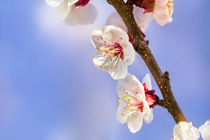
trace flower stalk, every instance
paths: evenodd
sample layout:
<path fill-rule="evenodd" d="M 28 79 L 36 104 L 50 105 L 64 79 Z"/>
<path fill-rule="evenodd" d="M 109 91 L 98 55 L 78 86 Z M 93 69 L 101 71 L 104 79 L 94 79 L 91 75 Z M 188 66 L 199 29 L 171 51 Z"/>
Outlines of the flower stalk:
<path fill-rule="evenodd" d="M 169 74 L 167 71 L 163 73 L 160 68 L 149 47 L 147 41 L 145 41 L 143 36 L 139 29 L 138 25 L 136 23 L 133 13 L 133 5 L 135 4 L 135 0 L 128 0 L 126 4 L 123 0 L 107 0 L 107 2 L 113 6 L 117 11 L 123 20 L 133 40 L 133 45 L 136 52 L 142 57 L 148 68 L 152 74 L 162 94 L 164 100 L 160 100 L 155 103 L 167 109 L 168 111 L 172 116 L 176 123 L 178 123 L 182 121 L 187 121 L 178 104 L 173 94 L 170 83 Z"/>

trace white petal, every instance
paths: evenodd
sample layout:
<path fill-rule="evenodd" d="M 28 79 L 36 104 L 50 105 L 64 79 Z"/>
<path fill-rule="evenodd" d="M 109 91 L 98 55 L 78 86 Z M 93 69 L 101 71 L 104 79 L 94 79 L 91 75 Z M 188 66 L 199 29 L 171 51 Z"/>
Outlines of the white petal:
<path fill-rule="evenodd" d="M 122 124 L 126 123 L 128 118 L 128 117 L 132 112 L 124 108 L 127 106 L 123 103 L 122 103 L 118 106 L 117 111 L 117 115 L 116 113 L 117 117 L 117 120 Z"/>
<path fill-rule="evenodd" d="M 149 110 L 149 114 L 148 112 L 147 115 L 144 116 L 144 120 L 147 124 L 151 123 L 151 122 L 153 119 L 153 109 L 151 107 Z"/>
<path fill-rule="evenodd" d="M 123 49 L 124 57 L 123 61 L 126 62 L 127 65 L 129 65 L 133 63 L 135 59 L 135 51 L 132 44 L 127 40 L 123 40 L 125 39 L 121 40 L 120 40 L 119 44 L 121 45 Z"/>
<path fill-rule="evenodd" d="M 94 65 L 99 68 L 100 66 L 104 66 L 107 62 L 108 63 L 109 60 L 105 57 L 102 55 L 96 55 L 95 57 L 94 55 L 93 61 Z"/>
<path fill-rule="evenodd" d="M 177 124 L 174 127 L 173 132 L 174 140 L 199 140 L 200 134 L 197 128 L 193 127 L 191 122 L 181 122 Z"/>
<path fill-rule="evenodd" d="M 48 5 L 51 6 L 56 7 L 60 5 L 62 3 L 63 3 L 64 0 L 45 0 Z"/>
<path fill-rule="evenodd" d="M 143 123 L 143 117 L 142 113 L 138 111 L 138 112 L 133 113 L 129 116 L 127 121 L 128 127 L 130 131 L 130 132 L 135 133 L 139 131 L 142 127 Z"/>
<path fill-rule="evenodd" d="M 115 12 L 111 14 L 108 18 L 106 22 L 106 25 L 112 25 L 116 26 L 120 28 L 126 32 L 127 32 L 127 28 L 124 23 L 122 19 L 118 13 L 116 12 Z"/>
<path fill-rule="evenodd" d="M 116 63 L 112 68 L 111 66 L 109 70 L 108 68 L 108 72 L 114 80 L 123 79 L 126 77 L 127 73 L 128 69 L 127 71 L 127 66 L 125 62 L 123 62 L 120 58 L 120 61 L 119 59 L 117 63 L 116 61 Z"/>
<path fill-rule="evenodd" d="M 153 120 L 153 111 L 151 107 L 150 109 L 148 102 L 147 103 L 146 99 L 142 99 L 144 105 L 143 112 L 144 121 L 148 124 Z"/>
<path fill-rule="evenodd" d="M 80 0 L 68 0 L 68 5 L 70 6 L 78 2 Z"/>
<path fill-rule="evenodd" d="M 58 11 L 62 19 L 66 18 L 66 17 L 69 13 L 71 9 L 71 6 L 68 6 L 68 0 L 64 0 L 58 7 Z"/>
<path fill-rule="evenodd" d="M 100 38 L 102 38 L 103 31 L 102 33 L 102 28 L 99 29 L 95 30 L 91 33 L 91 40 L 95 48 L 99 48 L 103 46 L 104 44 L 104 40 Z"/>
<path fill-rule="evenodd" d="M 149 24 L 152 20 L 153 18 L 152 13 L 144 13 L 144 9 L 142 8 L 141 8 L 134 6 L 134 16 L 136 20 L 137 25 L 139 26 L 142 32 L 145 32 Z"/>
<path fill-rule="evenodd" d="M 123 30 L 118 27 L 112 25 L 108 25 L 103 28 L 100 28 L 95 30 L 91 33 L 91 37 L 92 41 L 96 48 L 97 47 L 98 47 L 104 44 L 104 41 L 109 43 L 112 44 L 119 43 L 119 41 L 123 40 L 127 40 L 127 41 L 129 40 L 128 36 Z"/>
<path fill-rule="evenodd" d="M 149 90 L 152 90 L 151 78 L 149 74 L 147 73 L 143 79 L 142 81 L 143 85 L 145 83 L 146 84 L 146 88 Z"/>
<path fill-rule="evenodd" d="M 75 25 L 79 24 L 82 25 L 89 24 L 93 24 L 95 21 L 97 16 L 97 12 L 96 7 L 89 3 L 85 6 L 80 6 L 78 7 L 72 6 L 72 8 L 70 12 L 66 18 L 65 21 L 66 24 L 71 25 Z"/>
<path fill-rule="evenodd" d="M 102 36 L 105 41 L 110 41 L 108 42 L 116 43 L 120 41 L 121 39 L 125 39 L 125 40 L 129 41 L 129 39 L 127 33 L 123 31 L 123 30 L 118 27 L 110 25 L 108 25 L 104 27 L 103 30 L 103 36 Z"/>
<path fill-rule="evenodd" d="M 118 89 L 125 89 L 129 91 L 131 92 L 129 93 L 133 93 L 133 96 L 136 96 L 137 94 L 142 95 L 145 99 L 144 90 L 144 89 L 142 85 L 137 78 L 133 75 L 128 73 L 126 77 L 124 78 L 126 79 L 122 79 L 118 81 Z M 119 92 L 118 94 L 120 94 Z"/>
<path fill-rule="evenodd" d="M 208 121 L 206 121 L 205 124 L 199 127 L 199 130 L 203 139 L 206 140 L 210 140 L 210 120 Z"/>

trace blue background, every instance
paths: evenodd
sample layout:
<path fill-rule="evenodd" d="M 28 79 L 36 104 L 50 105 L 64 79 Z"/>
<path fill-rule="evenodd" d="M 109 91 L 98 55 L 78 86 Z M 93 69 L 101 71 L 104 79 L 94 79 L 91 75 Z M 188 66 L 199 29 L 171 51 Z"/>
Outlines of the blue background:
<path fill-rule="evenodd" d="M 45 0 L 1 0 L 0 3 L 0 139 L 5 140 L 116 140 L 169 140 L 175 123 L 169 113 L 164 109 L 159 107 L 155 107 L 154 112 L 154 119 L 150 125 L 145 124 L 141 130 L 135 134 L 130 133 L 126 125 L 122 125 L 118 123 L 115 116 L 116 112 L 116 101 L 117 93 L 116 88 L 117 82 L 112 80 L 108 74 L 95 68 L 92 62 L 92 57 L 95 53 L 95 49 L 90 41 L 90 33 L 96 28 L 104 26 L 106 18 L 115 10 L 103 0 L 92 0 L 98 11 L 98 17 L 95 25 L 69 27 L 63 23 L 58 17 L 56 10 L 46 5 Z M 193 122 L 194 126 L 198 127 L 210 118 L 210 81 L 210 31 L 209 27 L 210 23 L 209 7 L 210 3 L 208 0 L 186 0 L 184 1 L 175 1 L 175 7 L 173 16 L 174 22 L 163 27 L 158 26 L 153 20 L 146 33 L 147 37 L 150 41 L 150 47 L 163 71 L 166 70 L 170 72 L 172 88 L 176 98 L 187 119 Z M 141 79 L 149 71 L 140 57 L 136 55 L 135 63 L 129 67 L 129 71 Z M 159 96 L 161 95 L 153 79 L 152 78 L 153 86 Z"/>

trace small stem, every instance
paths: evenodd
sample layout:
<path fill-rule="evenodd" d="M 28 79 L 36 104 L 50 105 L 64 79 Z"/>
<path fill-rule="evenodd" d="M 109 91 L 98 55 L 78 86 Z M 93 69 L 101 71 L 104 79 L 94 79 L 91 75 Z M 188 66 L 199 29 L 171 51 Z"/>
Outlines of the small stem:
<path fill-rule="evenodd" d="M 164 108 L 167 108 L 167 105 L 165 101 L 163 100 L 157 100 L 154 104 L 154 106 L 158 105 Z"/>
<path fill-rule="evenodd" d="M 172 116 L 176 123 L 180 122 L 181 121 L 187 121 L 178 104 L 177 103 L 175 98 L 172 92 L 169 78 L 169 74 L 168 72 L 162 73 L 162 72 L 151 51 L 148 46 L 148 44 L 144 39 L 136 23 L 133 13 L 133 5 L 132 0 L 128 0 L 125 4 L 123 0 L 107 0 L 107 2 L 113 6 L 117 11 L 122 18 L 125 24 L 133 39 L 133 44 L 134 48 L 136 51 L 143 59 L 153 76 L 161 92 L 164 99 L 165 100 L 160 100 L 157 104 L 167 109 L 168 111 Z"/>

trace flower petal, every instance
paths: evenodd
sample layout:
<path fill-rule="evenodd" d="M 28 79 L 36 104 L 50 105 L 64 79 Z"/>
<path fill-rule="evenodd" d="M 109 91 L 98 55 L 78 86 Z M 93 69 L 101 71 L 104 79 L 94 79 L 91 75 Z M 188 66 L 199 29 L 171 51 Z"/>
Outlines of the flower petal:
<path fill-rule="evenodd" d="M 97 55 L 93 57 L 93 62 L 96 67 L 100 68 L 102 65 L 102 67 L 106 64 L 107 64 L 109 60 L 105 57 L 102 55 Z"/>
<path fill-rule="evenodd" d="M 142 81 L 143 85 L 145 83 L 146 84 L 146 88 L 149 90 L 152 90 L 151 78 L 149 74 L 147 73 L 143 79 Z"/>
<path fill-rule="evenodd" d="M 74 25 L 78 24 L 82 25 L 89 24 L 93 24 L 95 21 L 97 16 L 97 12 L 96 7 L 89 3 L 85 6 L 80 6 L 78 7 L 72 6 L 71 10 L 67 17 L 66 16 L 65 23 L 68 25 Z"/>
<path fill-rule="evenodd" d="M 139 26 L 142 32 L 145 32 L 150 22 L 151 22 L 153 18 L 152 13 L 144 13 L 144 9 L 142 8 L 140 8 L 136 6 L 134 6 L 134 16 L 136 20 L 137 25 Z"/>
<path fill-rule="evenodd" d="M 138 94 L 143 96 L 144 97 L 145 97 L 144 92 L 144 88 L 143 86 L 139 81 L 134 75 L 128 73 L 126 77 L 124 78 L 126 79 L 122 79 L 118 81 L 118 89 L 124 89 L 130 92 L 131 94 L 132 92 L 134 97 L 135 96 Z M 120 91 L 119 94 L 118 92 L 119 96 L 121 95 Z"/>
<path fill-rule="evenodd" d="M 150 108 L 147 113 L 144 114 L 144 120 L 147 124 L 151 123 L 151 122 L 153 119 L 153 110 L 154 109 Z"/>
<path fill-rule="evenodd" d="M 58 7 L 58 10 L 60 15 L 62 19 L 65 19 L 66 17 L 69 13 L 71 9 L 71 6 L 68 5 L 68 0 L 64 0 Z"/>
<path fill-rule="evenodd" d="M 125 109 L 126 105 L 124 103 L 120 103 L 120 105 L 118 107 L 116 117 L 117 115 L 117 120 L 122 124 L 126 123 L 129 115 L 133 112 L 127 109 Z"/>
<path fill-rule="evenodd" d="M 120 28 L 112 25 L 108 25 L 103 28 L 104 29 L 103 32 L 103 36 L 102 36 L 105 41 L 108 41 L 113 43 L 113 44 L 120 41 L 120 40 L 124 39 L 128 41 L 129 41 L 129 38 L 126 32 L 125 32 Z"/>
<path fill-rule="evenodd" d="M 104 42 L 106 42 L 110 44 L 114 44 L 117 43 L 122 40 L 127 40 L 127 41 L 129 40 L 128 36 L 123 30 L 118 27 L 112 25 L 108 25 L 103 28 L 101 28 L 94 30 L 91 34 L 91 38 L 92 42 L 96 48 L 101 46 L 105 44 Z"/>
<path fill-rule="evenodd" d="M 135 51 L 132 44 L 127 40 L 123 40 L 125 39 L 121 40 L 120 40 L 119 44 L 122 46 L 123 50 L 124 57 L 123 61 L 126 62 L 127 65 L 129 65 L 133 63 L 135 59 Z"/>
<path fill-rule="evenodd" d="M 56 7 L 60 5 L 62 3 L 63 3 L 64 0 L 45 0 L 45 1 L 49 6 Z"/>
<path fill-rule="evenodd" d="M 200 134 L 197 128 L 193 127 L 192 123 L 190 122 L 180 122 L 174 126 L 173 132 L 174 140 L 199 140 Z"/>
<path fill-rule="evenodd" d="M 142 8 L 141 8 L 134 6 L 134 16 L 137 24 L 140 28 L 142 32 L 145 32 L 149 24 L 152 20 L 153 18 L 152 13 L 144 13 L 144 9 Z M 106 25 L 113 25 L 118 27 L 122 29 L 127 32 L 128 31 L 127 28 L 119 14 L 116 12 L 113 13 L 109 16 L 107 20 Z"/>
<path fill-rule="evenodd" d="M 206 140 L 210 140 L 210 120 L 208 121 L 206 121 L 205 124 L 199 127 L 199 130 L 203 139 Z"/>
<path fill-rule="evenodd" d="M 172 20 L 173 6 L 171 6 L 170 10 L 167 4 L 168 0 L 156 0 L 153 12 L 153 16 L 155 20 L 159 25 L 163 26 L 168 23 L 172 22 L 173 18 Z M 172 1 L 171 2 L 172 4 Z"/>
<path fill-rule="evenodd" d="M 127 121 L 128 127 L 130 131 L 130 132 L 135 133 L 139 131 L 142 127 L 143 123 L 143 117 L 142 113 L 138 111 L 138 112 L 133 113 L 128 117 Z"/>
<path fill-rule="evenodd" d="M 111 68 L 107 70 L 109 71 L 107 71 L 111 76 L 114 80 L 123 79 L 126 77 L 127 73 L 128 69 L 127 71 L 127 67 L 126 63 L 121 60 L 115 60 L 119 62 L 115 62 L 117 63 Z"/>
<path fill-rule="evenodd" d="M 116 12 L 115 12 L 111 14 L 108 18 L 106 22 L 106 25 L 112 25 L 116 26 L 120 28 L 126 32 L 127 32 L 127 28 L 124 23 L 122 19 L 118 13 Z"/>
<path fill-rule="evenodd" d="M 104 40 L 100 38 L 102 38 L 102 30 L 100 29 L 96 29 L 98 30 L 94 30 L 91 35 L 91 40 L 95 48 L 99 48 L 104 45 Z"/>
<path fill-rule="evenodd" d="M 152 108 L 150 108 L 148 103 L 144 98 L 142 101 L 144 106 L 143 109 L 143 116 L 144 120 L 148 125 L 153 119 L 153 112 Z"/>

